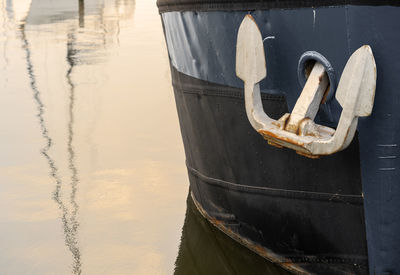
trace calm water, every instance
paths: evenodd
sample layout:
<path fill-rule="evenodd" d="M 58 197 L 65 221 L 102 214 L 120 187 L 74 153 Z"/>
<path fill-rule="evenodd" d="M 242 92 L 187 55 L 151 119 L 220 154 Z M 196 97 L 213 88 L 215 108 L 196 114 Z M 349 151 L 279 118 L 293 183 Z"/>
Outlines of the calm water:
<path fill-rule="evenodd" d="M 184 161 L 184 155 L 171 85 L 167 53 L 155 0 L 1 0 L 0 29 L 0 127 L 0 274 L 171 274 L 175 271 L 180 274 L 243 274 L 243 270 L 253 273 L 272 272 L 260 258 L 243 249 L 217 230 L 213 229 L 193 211 L 191 204 L 186 208 L 188 184 Z"/>
<path fill-rule="evenodd" d="M 110 0 L 69 1 L 61 0 L 1 0 L 0 83 L 1 90 L 0 109 L 0 224 L 0 274 L 157 274 L 169 274 L 173 272 L 185 213 L 188 188 L 183 151 L 169 74 L 168 59 L 159 16 L 154 1 Z"/>

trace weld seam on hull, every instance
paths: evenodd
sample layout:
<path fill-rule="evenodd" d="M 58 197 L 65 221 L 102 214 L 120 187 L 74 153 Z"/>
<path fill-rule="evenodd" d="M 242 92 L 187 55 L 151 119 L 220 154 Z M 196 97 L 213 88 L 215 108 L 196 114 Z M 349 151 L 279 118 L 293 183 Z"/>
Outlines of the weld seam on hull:
<path fill-rule="evenodd" d="M 199 178 L 206 183 L 222 188 L 245 192 L 250 193 L 262 193 L 269 196 L 303 199 L 306 200 L 308 199 L 313 200 L 326 201 L 340 203 L 344 203 L 356 205 L 363 205 L 363 197 L 358 195 L 348 195 L 328 193 L 315 192 L 294 190 L 288 190 L 265 187 L 243 185 L 214 178 L 206 176 L 197 170 L 193 168 L 186 164 L 189 173 Z"/>
<path fill-rule="evenodd" d="M 209 85 L 206 89 L 202 86 L 198 85 L 185 85 L 173 83 L 173 86 L 184 93 L 189 94 L 195 94 L 207 96 L 214 96 L 227 97 L 244 99 L 244 93 L 243 89 L 225 86 L 220 88 L 216 85 L 213 87 Z M 285 96 L 265 93 L 261 92 L 261 98 L 264 100 L 277 101 L 282 102 L 286 102 Z"/>
<path fill-rule="evenodd" d="M 351 255 L 342 255 L 339 257 L 332 256 L 326 255 L 322 255 L 315 256 L 311 255 L 297 256 L 285 255 L 281 255 L 284 257 L 288 259 L 290 259 L 291 262 L 296 263 L 329 263 L 348 264 L 352 264 L 367 265 L 367 258 L 365 257 L 359 257 Z"/>

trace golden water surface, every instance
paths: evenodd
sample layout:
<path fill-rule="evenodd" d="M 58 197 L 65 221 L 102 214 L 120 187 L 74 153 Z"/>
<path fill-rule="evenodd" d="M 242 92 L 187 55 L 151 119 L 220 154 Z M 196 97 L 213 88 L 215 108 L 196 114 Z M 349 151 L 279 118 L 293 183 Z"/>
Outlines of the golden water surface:
<path fill-rule="evenodd" d="M 0 219 L 0 274 L 172 274 L 178 250 L 185 212 L 188 183 L 184 162 L 184 156 L 170 78 L 167 52 L 155 0 L 1 0 L 0 29 Z"/>

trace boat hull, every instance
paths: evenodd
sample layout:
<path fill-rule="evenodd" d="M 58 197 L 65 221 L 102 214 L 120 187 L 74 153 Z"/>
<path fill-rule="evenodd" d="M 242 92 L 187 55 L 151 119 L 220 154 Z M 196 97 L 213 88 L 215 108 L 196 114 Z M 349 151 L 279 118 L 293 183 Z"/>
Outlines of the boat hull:
<path fill-rule="evenodd" d="M 175 96 L 185 148 L 191 189 L 195 200 L 208 217 L 219 222 L 221 226 L 239 236 L 247 243 L 257 244 L 268 252 L 263 254 L 270 260 L 285 265 L 291 263 L 298 267 L 303 266 L 309 271 L 314 271 L 316 264 L 322 274 L 338 274 L 337 270 L 365 275 L 367 268 L 367 254 L 358 152 L 357 138 L 347 150 L 335 155 L 317 160 L 307 159 L 290 150 L 268 146 L 261 136 L 252 129 L 246 117 L 242 92 L 238 89 L 213 84 L 183 75 L 172 68 Z M 270 117 L 278 117 L 287 111 L 285 99 L 281 96 L 263 95 L 263 104 Z M 340 194 L 343 189 L 346 195 Z"/>
<path fill-rule="evenodd" d="M 172 79 L 186 155 L 191 188 L 195 199 L 208 216 L 218 221 L 241 238 L 264 248 L 285 266 L 288 261 L 308 273 L 327 274 L 395 274 L 400 272 L 397 262 L 400 258 L 400 202 L 394 198 L 400 195 L 398 161 L 399 122 L 400 117 L 398 88 L 400 80 L 396 75 L 400 70 L 398 19 L 400 8 L 389 2 L 356 1 L 350 5 L 337 1 L 329 6 L 318 6 L 319 1 L 264 1 L 247 4 L 242 1 L 234 1 L 231 8 L 226 4 L 211 4 L 207 1 L 174 1 L 158 0 L 170 58 Z M 371 45 L 376 61 L 378 77 L 374 110 L 371 117 L 360 120 L 356 135 L 351 145 L 344 151 L 318 159 L 308 159 L 290 150 L 271 147 L 251 127 L 247 119 L 244 104 L 242 82 L 235 76 L 235 61 L 237 29 L 249 9 L 255 19 L 263 36 L 268 75 L 261 83 L 264 110 L 270 117 L 277 119 L 292 109 L 300 93 L 302 81 L 298 76 L 297 65 L 301 55 L 310 50 L 318 52 L 328 59 L 335 72 L 330 77 L 331 89 L 329 99 L 320 109 L 315 121 L 334 128 L 340 117 L 341 109 L 334 97 L 334 91 L 347 60 L 352 52 L 364 44 Z M 309 2 L 315 5 L 301 5 Z M 290 7 L 290 2 L 298 3 Z M 288 5 L 279 7 L 277 3 Z"/>

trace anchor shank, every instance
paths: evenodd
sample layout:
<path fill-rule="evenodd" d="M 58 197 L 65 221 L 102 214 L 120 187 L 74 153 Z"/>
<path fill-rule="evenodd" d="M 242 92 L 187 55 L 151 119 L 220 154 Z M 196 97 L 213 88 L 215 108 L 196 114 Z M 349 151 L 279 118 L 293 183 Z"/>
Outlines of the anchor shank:
<path fill-rule="evenodd" d="M 314 119 L 317 113 L 322 99 L 327 89 L 329 81 L 323 65 L 317 62 L 314 66 L 309 76 L 301 94 L 297 101 L 291 114 L 286 124 L 285 130 L 293 133 L 297 133 L 299 126 L 301 122 L 304 118 Z"/>

